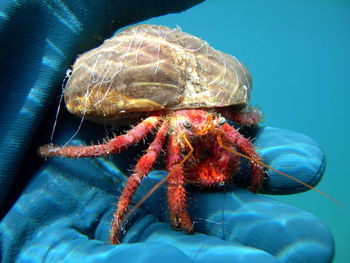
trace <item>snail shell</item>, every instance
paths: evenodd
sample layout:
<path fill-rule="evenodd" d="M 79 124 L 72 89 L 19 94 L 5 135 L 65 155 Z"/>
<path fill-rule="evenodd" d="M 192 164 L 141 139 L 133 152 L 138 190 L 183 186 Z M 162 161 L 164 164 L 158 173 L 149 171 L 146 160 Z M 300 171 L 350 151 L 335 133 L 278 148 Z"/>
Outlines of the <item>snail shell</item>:
<path fill-rule="evenodd" d="M 245 66 L 234 57 L 214 49 L 206 42 L 177 28 L 173 29 L 163 26 L 142 24 L 127 28 L 108 39 L 100 46 L 79 56 L 74 63 L 72 73 L 64 89 L 64 96 L 67 108 L 72 114 L 102 123 L 118 122 L 125 118 L 137 118 L 156 110 L 173 110 L 195 108 L 208 108 L 232 106 L 245 107 L 249 101 L 252 84 L 251 76 Z"/>

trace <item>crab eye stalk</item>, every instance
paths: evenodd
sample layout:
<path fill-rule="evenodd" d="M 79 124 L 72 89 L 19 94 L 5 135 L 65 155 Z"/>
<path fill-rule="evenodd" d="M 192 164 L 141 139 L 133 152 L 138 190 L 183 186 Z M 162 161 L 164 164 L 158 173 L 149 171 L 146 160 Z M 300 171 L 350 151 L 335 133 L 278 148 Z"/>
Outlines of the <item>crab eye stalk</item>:
<path fill-rule="evenodd" d="M 219 127 L 225 124 L 226 120 L 224 117 L 220 117 L 218 121 L 218 125 Z"/>
<path fill-rule="evenodd" d="M 185 128 L 188 130 L 191 130 L 192 128 L 192 124 L 190 122 L 186 121 L 185 120 L 182 124 L 184 127 Z"/>

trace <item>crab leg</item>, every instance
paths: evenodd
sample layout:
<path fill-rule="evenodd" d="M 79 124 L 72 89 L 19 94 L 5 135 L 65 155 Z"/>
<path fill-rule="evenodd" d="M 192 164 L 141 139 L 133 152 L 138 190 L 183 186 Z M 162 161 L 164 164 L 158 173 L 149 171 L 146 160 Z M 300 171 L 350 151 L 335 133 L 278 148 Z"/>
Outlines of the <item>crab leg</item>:
<path fill-rule="evenodd" d="M 167 150 L 166 168 L 169 174 L 168 183 L 168 203 L 170 216 L 172 224 L 175 229 L 183 228 L 186 232 L 191 233 L 193 232 L 193 226 L 190 219 L 189 215 L 186 209 L 186 195 L 184 186 L 185 182 L 185 177 L 183 169 L 181 163 L 183 159 L 181 154 L 181 150 L 175 136 L 171 135 L 169 139 Z"/>
<path fill-rule="evenodd" d="M 229 140 L 230 141 L 237 145 L 240 151 L 244 154 L 250 157 L 255 160 L 262 162 L 261 158 L 255 150 L 255 148 L 251 141 L 249 139 L 245 138 L 231 126 L 229 124 L 225 123 L 221 128 L 225 131 L 224 135 L 225 134 L 224 138 L 227 136 Z M 262 183 L 264 176 L 265 171 L 264 167 L 255 162 L 252 161 L 250 165 L 251 165 L 252 176 L 251 183 L 249 190 L 253 192 L 257 192 Z"/>
<path fill-rule="evenodd" d="M 131 145 L 135 144 L 143 138 L 148 135 L 150 131 L 154 129 L 159 122 L 161 117 L 159 116 L 150 116 L 144 120 L 132 129 L 125 134 L 116 137 L 104 144 L 95 145 L 89 146 L 73 146 L 63 147 L 57 146 L 47 145 L 40 147 L 39 152 L 41 156 L 46 157 L 52 157 L 57 156 L 74 158 L 87 157 L 95 157 L 106 156 L 112 154 L 118 153 L 122 151 Z"/>
<path fill-rule="evenodd" d="M 123 220 L 123 218 L 127 211 L 130 203 L 140 183 L 144 177 L 148 174 L 161 151 L 163 143 L 167 134 L 168 126 L 167 122 L 163 122 L 154 140 L 148 148 L 146 153 L 141 157 L 137 163 L 133 174 L 129 178 L 124 188 L 121 196 L 118 203 L 116 211 L 114 215 L 114 219 L 110 233 L 110 240 L 111 244 L 118 244 L 119 229 Z"/>

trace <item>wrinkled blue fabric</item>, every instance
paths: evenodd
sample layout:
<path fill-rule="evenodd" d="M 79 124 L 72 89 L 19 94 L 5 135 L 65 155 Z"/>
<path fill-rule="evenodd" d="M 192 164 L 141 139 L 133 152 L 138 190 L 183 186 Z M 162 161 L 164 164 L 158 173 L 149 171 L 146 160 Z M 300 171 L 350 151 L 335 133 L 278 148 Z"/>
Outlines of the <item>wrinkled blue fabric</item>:
<path fill-rule="evenodd" d="M 133 4 L 140 1 L 106 1 L 97 5 L 91 1 L 33 1 L 2 1 L 0 5 L 1 11 L 0 37 L 1 41 L 1 123 L 0 194 L 3 211 L 0 226 L 1 262 L 219 262 L 330 262 L 334 252 L 332 235 L 319 219 L 305 211 L 276 201 L 266 196 L 253 194 L 243 189 L 226 186 L 211 192 L 189 187 L 188 192 L 188 209 L 195 226 L 195 234 L 191 235 L 173 230 L 169 222 L 166 197 L 166 185 L 160 188 L 129 218 L 125 228 L 122 245 L 114 246 L 108 244 L 110 227 L 117 200 L 127 179 L 126 172 L 140 154 L 141 145 L 134 147 L 116 157 L 74 160 L 54 158 L 44 162 L 35 155 L 36 148 L 49 140 L 49 135 L 40 134 L 51 127 L 55 112 L 50 112 L 66 70 L 76 54 L 93 45 L 93 36 L 105 36 L 108 25 L 116 18 L 120 18 L 119 26 L 138 21 L 150 16 L 177 10 L 170 6 L 168 11 L 165 0 L 161 9 L 148 13 L 144 7 L 141 13 L 133 13 Z M 310 138 L 302 134 L 270 127 L 263 127 L 258 130 L 254 141 L 265 163 L 283 172 L 314 186 L 321 178 L 325 164 L 325 158 L 319 146 Z M 289 194 L 305 191 L 305 187 L 270 170 L 267 184 L 262 191 L 267 194 Z M 55 143 L 63 144 L 73 135 L 80 122 L 63 112 L 55 137 Z M 92 139 L 103 138 L 105 129 L 99 125 L 85 122 L 74 142 L 89 144 Z M 153 171 L 141 184 L 134 198 L 133 203 L 140 199 L 165 175 L 165 171 Z M 130 20 L 130 13 L 134 14 L 134 20 Z M 45 113 L 53 119 L 46 120 Z"/>

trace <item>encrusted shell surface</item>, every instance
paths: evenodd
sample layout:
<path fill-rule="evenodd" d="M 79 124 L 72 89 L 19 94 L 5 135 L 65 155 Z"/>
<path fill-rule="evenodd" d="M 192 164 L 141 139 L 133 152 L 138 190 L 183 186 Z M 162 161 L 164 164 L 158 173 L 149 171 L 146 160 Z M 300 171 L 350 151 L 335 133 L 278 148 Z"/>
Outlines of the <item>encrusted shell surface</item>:
<path fill-rule="evenodd" d="M 64 95 L 67 107 L 70 112 L 76 115 L 100 122 L 106 122 L 117 121 L 126 117 L 136 117 L 155 110 L 171 109 L 170 110 L 193 108 L 208 108 L 228 106 L 238 106 L 243 107 L 248 104 L 252 82 L 251 77 L 247 69 L 234 57 L 214 49 L 208 45 L 208 43 L 177 28 L 173 29 L 164 26 L 148 25 L 144 24 L 130 27 L 120 32 L 111 38 L 105 41 L 102 45 L 79 56 L 73 66 L 72 74 L 64 90 Z"/>

